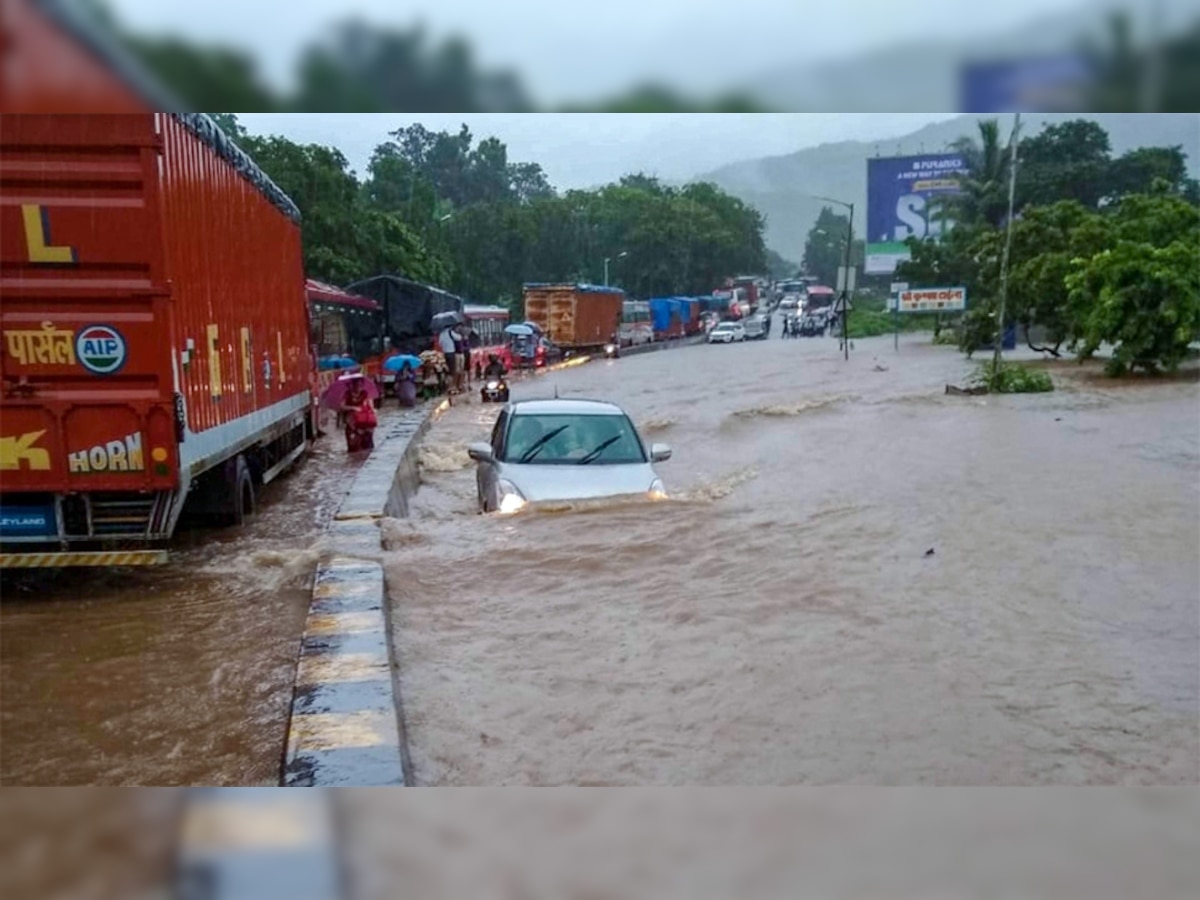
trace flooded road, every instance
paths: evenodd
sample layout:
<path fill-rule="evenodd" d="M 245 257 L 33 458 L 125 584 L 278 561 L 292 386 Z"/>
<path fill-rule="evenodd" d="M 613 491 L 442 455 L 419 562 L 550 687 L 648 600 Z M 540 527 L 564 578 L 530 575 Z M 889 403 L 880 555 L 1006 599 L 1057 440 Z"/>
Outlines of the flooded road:
<path fill-rule="evenodd" d="M 423 452 L 423 486 L 409 520 L 384 523 L 406 728 L 416 777 L 420 784 L 1179 784 L 1197 780 L 1200 685 L 1200 388 L 1194 378 L 1139 385 L 1109 383 L 1068 362 L 1052 366 L 1059 389 L 1050 395 L 945 397 L 944 384 L 962 382 L 974 363 L 917 335 L 893 351 L 891 337 L 859 341 L 846 364 L 834 341 L 819 339 L 697 347 L 591 364 L 514 386 L 513 398 L 553 394 L 613 399 L 625 406 L 650 440 L 669 442 L 676 456 L 658 468 L 674 498 L 668 503 L 498 517 L 476 515 L 474 474 L 464 446 L 487 436 L 496 410 L 476 403 L 454 408 L 432 429 Z"/>
<path fill-rule="evenodd" d="M 153 569 L 65 570 L 3 578 L 0 617 L 0 782 L 7 785 L 277 784 L 293 678 L 323 528 L 349 483 L 348 470 L 362 463 L 347 456 L 337 432 L 319 441 L 312 456 L 260 493 L 257 517 L 244 529 L 196 529 L 177 536 L 168 566 Z"/>

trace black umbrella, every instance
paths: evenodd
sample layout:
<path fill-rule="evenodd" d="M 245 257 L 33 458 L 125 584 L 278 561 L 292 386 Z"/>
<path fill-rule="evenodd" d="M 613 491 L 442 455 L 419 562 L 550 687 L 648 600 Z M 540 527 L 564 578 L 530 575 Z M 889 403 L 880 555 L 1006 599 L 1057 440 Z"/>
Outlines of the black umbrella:
<path fill-rule="evenodd" d="M 431 330 L 434 332 L 439 332 L 447 328 L 462 324 L 466 321 L 461 313 L 452 310 L 434 315 L 431 320 Z"/>

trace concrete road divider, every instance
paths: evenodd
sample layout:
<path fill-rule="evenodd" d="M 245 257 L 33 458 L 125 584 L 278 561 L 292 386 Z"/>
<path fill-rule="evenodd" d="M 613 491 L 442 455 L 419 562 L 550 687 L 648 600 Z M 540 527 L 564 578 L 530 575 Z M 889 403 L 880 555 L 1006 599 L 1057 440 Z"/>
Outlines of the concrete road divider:
<path fill-rule="evenodd" d="M 171 893 L 176 900 L 341 900 L 347 896 L 347 887 L 330 792 L 284 792 L 270 788 L 206 788 L 187 791 Z"/>
<path fill-rule="evenodd" d="M 380 545 L 379 519 L 407 516 L 409 498 L 418 488 L 417 453 L 419 442 L 433 421 L 450 407 L 447 400 L 433 405 L 385 417 L 376 433 L 376 448 L 360 469 L 328 528 L 330 553 L 318 567 L 298 663 L 281 782 L 285 786 L 356 786 L 403 785 L 409 782 L 402 710 L 395 677 Z"/>

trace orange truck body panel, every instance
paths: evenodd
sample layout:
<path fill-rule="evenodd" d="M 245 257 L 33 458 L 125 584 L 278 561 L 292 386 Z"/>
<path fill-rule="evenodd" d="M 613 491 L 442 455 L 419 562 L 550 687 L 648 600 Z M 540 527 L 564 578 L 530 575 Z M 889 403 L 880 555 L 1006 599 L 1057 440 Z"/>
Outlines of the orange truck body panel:
<path fill-rule="evenodd" d="M 619 289 L 569 284 L 525 285 L 524 294 L 526 319 L 541 328 L 546 337 L 561 347 L 575 349 L 604 346 L 620 328 L 626 295 Z"/>
<path fill-rule="evenodd" d="M 188 481 L 281 423 L 285 409 L 311 407 L 313 376 L 298 224 L 175 115 L 144 113 L 123 115 L 4 115 L 0 132 L 0 498 L 6 505 L 22 493 L 163 492 L 186 488 Z M 172 526 L 158 520 L 146 533 L 160 536 Z"/>
<path fill-rule="evenodd" d="M 81 20 L 73 33 L 69 25 L 70 15 L 54 15 L 52 10 L 34 0 L 6 0 L 0 7 L 0 45 L 5 49 L 4 74 L 0 81 L 0 111 L 7 113 L 127 113 L 144 112 L 157 103 L 172 101 L 150 78 L 139 71 L 135 74 L 126 59 L 125 73 L 116 72 L 113 58 L 106 58 L 99 45 L 88 46 L 83 34 L 95 35 L 97 29 L 87 29 Z M 114 46 L 108 56 L 120 54 Z"/>

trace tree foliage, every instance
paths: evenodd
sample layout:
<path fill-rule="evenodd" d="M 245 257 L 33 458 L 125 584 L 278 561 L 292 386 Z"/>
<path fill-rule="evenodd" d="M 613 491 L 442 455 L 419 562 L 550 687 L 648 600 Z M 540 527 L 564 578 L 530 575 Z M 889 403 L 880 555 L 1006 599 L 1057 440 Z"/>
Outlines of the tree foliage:
<path fill-rule="evenodd" d="M 1182 147 L 1141 147 L 1113 159 L 1107 134 L 1096 122 L 1076 120 L 1050 126 L 1021 144 L 1017 173 L 1016 214 L 1011 225 L 1011 252 L 1004 326 L 1021 325 L 1031 348 L 1057 355 L 1064 344 L 1085 358 L 1105 346 L 1112 348 L 1110 372 L 1176 366 L 1200 333 L 1200 190 L 1188 175 Z M 908 240 L 912 258 L 898 266 L 894 277 L 918 285 L 964 285 L 968 293 L 968 309 L 958 320 L 958 343 L 967 355 L 995 340 L 1007 209 L 1007 183 L 1011 154 L 1000 146 L 998 125 L 981 121 L 978 139 L 957 142 L 970 171 L 960 195 L 943 200 L 942 207 L 957 223 L 939 239 Z"/>
<path fill-rule="evenodd" d="M 218 114 L 218 121 L 293 199 L 301 210 L 306 268 L 311 276 L 338 284 L 381 273 L 395 273 L 444 287 L 478 303 L 517 303 L 524 281 L 602 281 L 607 257 L 611 281 L 636 296 L 709 293 L 733 273 L 762 271 L 766 265 L 763 217 L 753 208 L 708 182 L 672 187 L 639 173 L 593 191 L 555 192 L 537 162 L 510 162 L 505 144 L 492 137 L 477 142 L 466 126 L 455 132 L 433 132 L 418 124 L 394 131 L 372 153 L 364 180 L 359 180 L 339 150 L 314 144 L 300 145 L 281 137 L 248 136 L 233 114 Z"/>
<path fill-rule="evenodd" d="M 1200 338 L 1200 211 L 1178 197 L 1138 195 L 1124 199 L 1115 213 L 1106 218 L 1107 239 L 1105 248 L 1075 262 L 1065 280 L 1081 341 L 1080 356 L 1091 356 L 1105 343 L 1113 348 L 1108 368 L 1114 375 L 1137 368 L 1153 372 L 1161 366 L 1173 370 L 1186 355 L 1190 344 Z"/>

